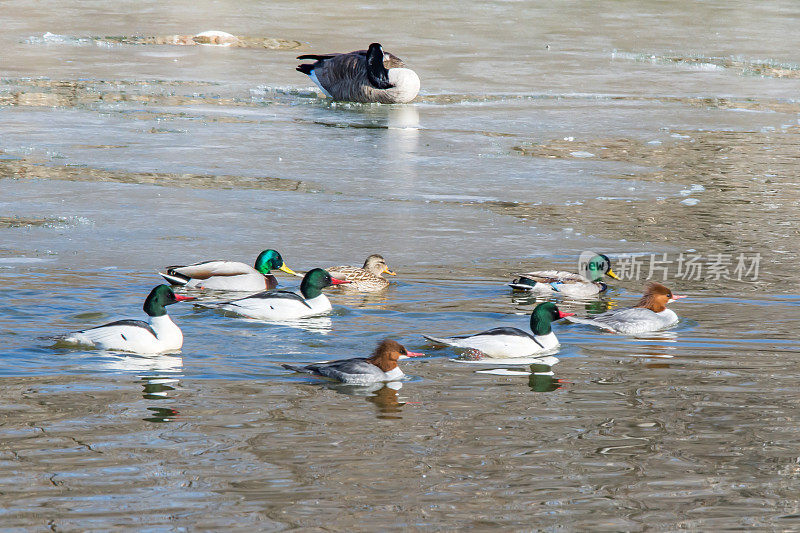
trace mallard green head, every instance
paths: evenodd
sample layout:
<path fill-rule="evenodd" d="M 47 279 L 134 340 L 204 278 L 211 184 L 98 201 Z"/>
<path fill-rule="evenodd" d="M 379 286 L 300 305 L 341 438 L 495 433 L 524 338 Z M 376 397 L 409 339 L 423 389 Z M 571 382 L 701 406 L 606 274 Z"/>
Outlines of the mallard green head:
<path fill-rule="evenodd" d="M 605 274 L 612 278 L 617 280 L 621 279 L 611 270 L 611 262 L 608 256 L 601 254 L 594 254 L 585 264 L 581 261 L 581 273 L 586 277 L 592 281 L 600 281 Z"/>
<path fill-rule="evenodd" d="M 163 284 L 153 288 L 144 303 L 143 310 L 148 316 L 155 317 L 166 315 L 166 311 L 165 306 L 173 304 L 182 301 L 194 300 L 196 298 L 176 295 L 168 285 Z"/>
<path fill-rule="evenodd" d="M 575 313 L 569 313 L 561 312 L 556 305 L 550 302 L 545 302 L 536 306 L 531 315 L 530 324 L 531 330 L 535 336 L 549 335 L 552 331 L 551 326 L 551 322 L 568 316 L 573 316 Z"/>
<path fill-rule="evenodd" d="M 320 295 L 323 288 L 333 285 L 349 283 L 349 281 L 345 281 L 332 278 L 326 270 L 319 268 L 315 268 L 306 273 L 301 283 L 300 290 L 305 299 L 311 299 Z"/>
<path fill-rule="evenodd" d="M 255 262 L 254 268 L 264 275 L 268 275 L 273 269 L 282 271 L 294 275 L 298 275 L 298 274 L 285 265 L 279 252 L 269 249 L 260 253 Z"/>

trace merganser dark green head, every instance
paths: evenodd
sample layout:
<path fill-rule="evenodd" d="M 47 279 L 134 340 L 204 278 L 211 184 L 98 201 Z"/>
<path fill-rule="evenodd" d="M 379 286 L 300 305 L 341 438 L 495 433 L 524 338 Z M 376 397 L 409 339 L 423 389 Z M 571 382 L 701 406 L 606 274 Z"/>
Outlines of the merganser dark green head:
<path fill-rule="evenodd" d="M 255 262 L 254 268 L 264 275 L 269 275 L 272 269 L 280 270 L 289 274 L 299 276 L 298 274 L 285 265 L 280 253 L 272 249 L 268 249 L 260 253 Z"/>
<path fill-rule="evenodd" d="M 301 283 L 300 290 L 304 298 L 309 299 L 313 299 L 321 294 L 323 288 L 333 285 L 350 283 L 351 282 L 332 278 L 326 270 L 319 268 L 315 268 L 306 273 Z"/>
<path fill-rule="evenodd" d="M 173 304 L 182 301 L 194 300 L 196 298 L 176 295 L 168 285 L 163 284 L 153 288 L 144 303 L 143 308 L 144 312 L 149 316 L 154 317 L 162 316 L 167 314 L 165 306 Z"/>
<path fill-rule="evenodd" d="M 549 335 L 552 331 L 551 325 L 552 321 L 561 319 L 567 316 L 574 316 L 576 313 L 571 313 L 561 312 L 556 305 L 550 302 L 546 302 L 538 304 L 532 312 L 530 322 L 531 330 L 535 336 Z"/>

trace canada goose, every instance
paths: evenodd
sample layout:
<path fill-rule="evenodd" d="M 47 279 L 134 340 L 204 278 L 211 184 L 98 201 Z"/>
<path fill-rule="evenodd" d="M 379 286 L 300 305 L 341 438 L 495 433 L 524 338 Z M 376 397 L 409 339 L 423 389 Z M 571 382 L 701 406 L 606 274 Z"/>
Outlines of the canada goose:
<path fill-rule="evenodd" d="M 367 50 L 354 51 L 349 53 L 316 55 L 311 54 L 298 56 L 299 60 L 316 60 L 313 64 L 303 63 L 295 69 L 309 76 L 325 95 L 337 100 L 366 103 L 383 103 L 387 104 L 411 102 L 419 92 L 420 80 L 416 73 L 407 67 L 400 58 L 384 51 L 379 43 L 372 43 Z"/>

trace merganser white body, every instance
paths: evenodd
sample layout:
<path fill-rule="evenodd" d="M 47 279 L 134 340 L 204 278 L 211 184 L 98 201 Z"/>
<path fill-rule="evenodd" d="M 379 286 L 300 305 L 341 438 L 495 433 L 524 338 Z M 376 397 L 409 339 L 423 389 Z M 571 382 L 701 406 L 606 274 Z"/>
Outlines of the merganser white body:
<path fill-rule="evenodd" d="M 666 308 L 667 304 L 686 296 L 672 294 L 670 289 L 659 283 L 651 282 L 637 306 L 605 312 L 588 318 L 570 317 L 571 322 L 594 326 L 610 332 L 633 335 L 665 329 L 677 323 L 679 319 L 675 312 Z"/>
<path fill-rule="evenodd" d="M 284 264 L 282 257 L 277 251 L 270 249 L 262 251 L 256 259 L 254 267 L 241 262 L 218 260 L 201 262 L 183 266 L 177 265 L 166 267 L 166 273 L 158 272 L 169 284 L 191 288 L 231 291 L 261 291 L 273 289 L 278 285 L 277 279 L 270 272 L 275 269 L 297 276 L 299 275 Z"/>
<path fill-rule="evenodd" d="M 222 309 L 247 317 L 263 320 L 288 320 L 313 316 L 329 312 L 332 307 L 327 297 L 322 293 L 322 289 L 329 286 L 349 282 L 331 278 L 327 271 L 318 268 L 310 271 L 304 276 L 299 292 L 287 291 L 266 291 L 244 298 L 211 305 L 211 307 Z"/>
<path fill-rule="evenodd" d="M 573 314 L 561 312 L 556 305 L 550 302 L 546 302 L 538 305 L 531 313 L 530 325 L 533 335 L 517 328 L 504 327 L 494 328 L 474 335 L 439 338 L 423 335 L 427 339 L 433 342 L 459 348 L 478 350 L 488 358 L 518 358 L 551 351 L 557 348 L 560 344 L 551 328 L 551 322 Z"/>
<path fill-rule="evenodd" d="M 346 359 L 303 366 L 283 364 L 284 368 L 298 372 L 308 373 L 333 379 L 349 384 L 360 385 L 366 385 L 381 382 L 389 382 L 401 380 L 405 375 L 396 363 L 400 358 L 421 356 L 425 354 L 407 351 L 404 347 L 395 341 L 387 339 L 380 343 L 371 357 Z"/>
<path fill-rule="evenodd" d="M 56 338 L 61 343 L 89 346 L 102 350 L 121 351 L 146 354 L 152 354 L 176 351 L 182 347 L 183 336 L 179 327 L 174 324 L 166 312 L 165 306 L 184 300 L 193 300 L 193 298 L 176 295 L 168 285 L 159 285 L 151 291 L 143 307 L 149 317 L 149 321 L 126 319 L 88 329 L 65 334 Z"/>
<path fill-rule="evenodd" d="M 584 275 L 563 271 L 552 270 L 536 271 L 520 274 L 508 285 L 517 291 L 526 291 L 539 296 L 560 295 L 571 298 L 584 299 L 596 297 L 600 293 L 607 289 L 606 284 L 601 281 L 604 274 L 616 280 L 620 279 L 611 269 L 610 259 L 605 255 L 596 253 L 585 265 Z"/>

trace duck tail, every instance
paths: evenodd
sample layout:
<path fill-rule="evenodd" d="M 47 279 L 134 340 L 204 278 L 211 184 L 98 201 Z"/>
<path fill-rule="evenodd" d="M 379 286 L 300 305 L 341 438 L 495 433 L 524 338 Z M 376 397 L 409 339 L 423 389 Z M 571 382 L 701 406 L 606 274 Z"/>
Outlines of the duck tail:
<path fill-rule="evenodd" d="M 314 65 L 312 64 L 301 64 L 296 67 L 296 70 L 302 73 L 310 76 L 314 69 Z M 305 56 L 300 56 L 303 57 Z"/>
<path fill-rule="evenodd" d="M 159 274 L 169 283 L 174 286 L 185 286 L 188 282 L 191 279 L 187 277 L 168 270 L 168 272 L 166 273 L 159 272 Z"/>
<path fill-rule="evenodd" d="M 428 340 L 434 343 L 445 345 L 449 345 L 451 344 L 448 340 L 434 337 L 423 334 L 422 335 L 423 337 Z"/>
<path fill-rule="evenodd" d="M 582 324 L 591 326 L 596 327 L 603 330 L 611 332 L 616 332 L 615 330 L 606 324 L 590 318 L 586 318 L 575 316 L 567 316 L 565 317 L 570 323 Z"/>
<path fill-rule="evenodd" d="M 309 368 L 308 370 L 305 366 L 301 366 L 289 364 L 281 364 L 282 367 L 288 370 L 289 370 L 302 373 L 310 373 Z"/>

